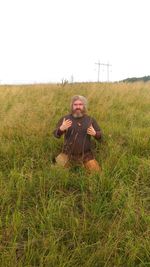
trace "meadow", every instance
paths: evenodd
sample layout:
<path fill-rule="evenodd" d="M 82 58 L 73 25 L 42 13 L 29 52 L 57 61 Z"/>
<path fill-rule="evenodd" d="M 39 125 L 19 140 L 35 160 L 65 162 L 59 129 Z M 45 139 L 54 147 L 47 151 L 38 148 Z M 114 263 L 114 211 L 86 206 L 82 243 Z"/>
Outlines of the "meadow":
<path fill-rule="evenodd" d="M 58 84 L 44 84 L 9 86 L 0 85 L 0 267 L 118 267 L 150 267 L 150 261 L 150 83 L 140 83 L 131 84 L 125 83 L 79 83 L 62 85 Z M 61 150 L 64 138 L 58 139 L 54 138 L 53 131 L 59 118 L 69 112 L 70 100 L 72 96 L 77 94 L 84 95 L 89 101 L 88 113 L 95 118 L 103 131 L 103 141 L 99 143 L 93 141 L 94 153 L 103 170 L 101 174 L 87 174 L 86 170 L 82 167 L 66 169 L 54 165 L 54 158 Z"/>

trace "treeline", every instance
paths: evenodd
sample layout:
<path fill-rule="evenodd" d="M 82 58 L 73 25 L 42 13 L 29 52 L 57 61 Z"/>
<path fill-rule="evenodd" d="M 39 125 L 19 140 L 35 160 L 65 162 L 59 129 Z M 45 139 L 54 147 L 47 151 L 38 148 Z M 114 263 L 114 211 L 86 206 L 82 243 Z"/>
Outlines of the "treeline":
<path fill-rule="evenodd" d="M 126 82 L 129 83 L 127 82 L 131 83 L 141 81 L 146 82 L 150 81 L 150 76 L 144 76 L 142 77 L 137 77 L 139 78 L 136 77 L 128 78 L 121 81 L 119 82 Z"/>

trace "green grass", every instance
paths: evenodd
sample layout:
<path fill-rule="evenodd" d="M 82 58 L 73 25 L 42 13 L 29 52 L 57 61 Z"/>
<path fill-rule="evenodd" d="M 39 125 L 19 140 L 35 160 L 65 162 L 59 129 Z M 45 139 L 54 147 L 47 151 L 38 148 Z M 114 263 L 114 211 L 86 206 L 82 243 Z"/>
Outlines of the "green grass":
<path fill-rule="evenodd" d="M 58 85 L 6 86 L 0 87 L 0 194 L 0 266 L 5 267 L 81 267 L 150 267 L 150 261 L 150 87 L 150 83 L 122 84 L 92 84 L 78 84 L 62 86 Z M 83 168 L 64 169 L 53 164 L 53 159 L 61 150 L 63 139 L 58 140 L 53 137 L 52 133 L 59 118 L 69 112 L 70 97 L 75 94 L 81 94 L 87 97 L 89 101 L 89 114 L 96 118 L 103 131 L 104 136 L 102 144 L 96 143 L 95 156 L 102 166 L 103 171 L 101 175 L 95 174 L 88 175 Z"/>

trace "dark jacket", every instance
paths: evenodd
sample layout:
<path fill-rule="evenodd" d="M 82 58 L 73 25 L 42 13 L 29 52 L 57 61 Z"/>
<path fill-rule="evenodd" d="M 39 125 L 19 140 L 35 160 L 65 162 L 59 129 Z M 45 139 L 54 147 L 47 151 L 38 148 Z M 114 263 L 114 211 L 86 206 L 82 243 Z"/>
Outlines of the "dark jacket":
<path fill-rule="evenodd" d="M 64 116 L 59 120 L 53 133 L 56 138 L 60 138 L 64 133 L 64 145 L 62 151 L 62 152 L 67 154 L 71 156 L 79 157 L 85 155 L 90 155 L 91 160 L 93 157 L 91 147 L 91 137 L 87 132 L 88 127 L 90 127 L 91 123 L 96 132 L 96 136 L 94 138 L 99 141 L 102 139 L 102 131 L 98 125 L 95 119 L 85 114 L 83 117 L 79 118 L 75 118 L 72 114 L 67 114 L 69 115 Z M 62 123 L 64 118 L 66 119 L 70 119 L 72 122 L 72 124 L 70 128 L 64 132 L 60 130 L 60 127 Z"/>

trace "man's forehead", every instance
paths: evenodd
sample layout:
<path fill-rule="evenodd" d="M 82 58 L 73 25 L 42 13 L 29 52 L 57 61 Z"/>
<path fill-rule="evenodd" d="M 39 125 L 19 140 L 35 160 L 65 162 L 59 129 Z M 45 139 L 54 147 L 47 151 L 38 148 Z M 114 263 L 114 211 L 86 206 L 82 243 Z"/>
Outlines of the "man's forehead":
<path fill-rule="evenodd" d="M 78 103 L 82 104 L 84 103 L 80 100 L 76 100 L 72 103 L 75 104 L 80 104 Z"/>

